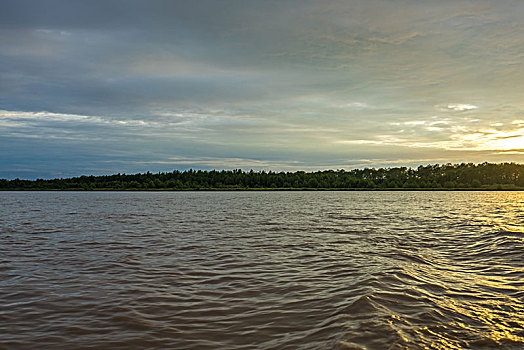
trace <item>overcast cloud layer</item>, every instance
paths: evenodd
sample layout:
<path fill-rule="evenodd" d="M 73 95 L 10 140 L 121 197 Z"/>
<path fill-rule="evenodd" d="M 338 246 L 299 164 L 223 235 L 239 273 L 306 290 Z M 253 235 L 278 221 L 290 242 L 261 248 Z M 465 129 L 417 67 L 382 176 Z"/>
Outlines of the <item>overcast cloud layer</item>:
<path fill-rule="evenodd" d="M 122 0 L 86 1 L 4 0 L 0 2 L 0 177 L 32 178 L 196 168 L 201 169 L 225 169 L 310 170 L 426 164 L 431 163 L 524 161 L 524 1 L 405 1 L 401 0 L 323 1 L 142 1 Z"/>

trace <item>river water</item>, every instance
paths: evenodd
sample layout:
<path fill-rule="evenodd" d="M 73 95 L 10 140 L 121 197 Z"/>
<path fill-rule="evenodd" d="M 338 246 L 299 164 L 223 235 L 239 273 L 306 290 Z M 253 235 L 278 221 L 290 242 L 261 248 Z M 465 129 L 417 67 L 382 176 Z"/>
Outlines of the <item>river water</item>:
<path fill-rule="evenodd" d="M 0 192 L 0 349 L 395 349 L 524 349 L 524 192 Z"/>

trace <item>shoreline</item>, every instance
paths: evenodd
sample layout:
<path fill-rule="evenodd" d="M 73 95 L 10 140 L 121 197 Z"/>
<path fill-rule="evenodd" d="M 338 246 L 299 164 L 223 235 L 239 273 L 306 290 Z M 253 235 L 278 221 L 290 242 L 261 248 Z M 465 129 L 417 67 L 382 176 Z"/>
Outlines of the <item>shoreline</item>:
<path fill-rule="evenodd" d="M 496 164 L 486 163 L 477 164 L 456 164 L 418 166 L 416 169 L 406 167 L 353 169 L 348 171 L 342 169 L 311 172 L 300 171 L 288 172 L 229 170 L 189 170 L 183 171 L 175 170 L 171 172 L 101 175 L 84 175 L 75 177 L 47 179 L 0 179 L 0 190 L 8 190 L 23 191 L 27 190 L 78 191 L 247 191 L 520 191 L 524 190 L 524 164 L 506 163 Z"/>
<path fill-rule="evenodd" d="M 405 192 L 412 191 L 421 192 L 425 191 L 430 192 L 446 192 L 455 191 L 462 192 L 469 191 L 474 192 L 485 191 L 489 192 L 494 191 L 524 191 L 524 187 L 513 187 L 509 188 L 182 188 L 184 189 L 171 188 L 128 189 L 107 188 L 85 189 L 80 188 L 60 189 L 0 189 L 0 192 L 207 192 L 250 192 L 254 191 L 283 192 L 309 192 L 346 191 L 350 192 L 359 191 L 369 191 L 382 192 L 386 191 L 401 192 Z"/>

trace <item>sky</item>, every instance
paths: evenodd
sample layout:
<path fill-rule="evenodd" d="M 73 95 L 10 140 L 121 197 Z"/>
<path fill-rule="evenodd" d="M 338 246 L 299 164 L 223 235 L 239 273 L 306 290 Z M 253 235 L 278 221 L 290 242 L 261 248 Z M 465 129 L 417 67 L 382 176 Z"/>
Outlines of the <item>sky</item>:
<path fill-rule="evenodd" d="M 407 166 L 441 163 L 524 162 L 524 2 L 519 0 L 431 1 L 418 0 L 280 1 L 244 0 L 231 1 L 211 0 L 185 1 L 151 0 L 1 0 L 0 5 L 0 178 L 51 178 L 81 175 L 169 171 L 192 169 L 230 169 L 288 171 Z"/>

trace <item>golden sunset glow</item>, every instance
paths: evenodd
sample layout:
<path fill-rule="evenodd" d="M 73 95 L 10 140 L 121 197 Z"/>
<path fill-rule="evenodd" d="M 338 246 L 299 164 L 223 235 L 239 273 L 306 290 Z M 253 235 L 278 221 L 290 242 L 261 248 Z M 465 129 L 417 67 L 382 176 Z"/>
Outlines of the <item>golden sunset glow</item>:
<path fill-rule="evenodd" d="M 524 150 L 524 135 L 522 131 L 515 132 L 508 133 L 505 136 L 492 141 L 493 147 L 494 149 L 509 150 L 520 150 L 520 151 Z"/>
<path fill-rule="evenodd" d="M 519 129 L 509 130 L 483 129 L 472 133 L 467 132 L 455 135 L 456 142 L 452 143 L 450 148 L 453 149 L 476 150 L 483 151 L 512 151 L 518 153 L 524 153 L 524 128 L 517 128 Z"/>
<path fill-rule="evenodd" d="M 524 128 L 508 131 L 491 131 L 485 135 L 485 139 L 481 138 L 478 140 L 480 145 L 482 149 L 501 150 L 507 151 L 510 150 L 517 150 L 524 151 Z"/>

